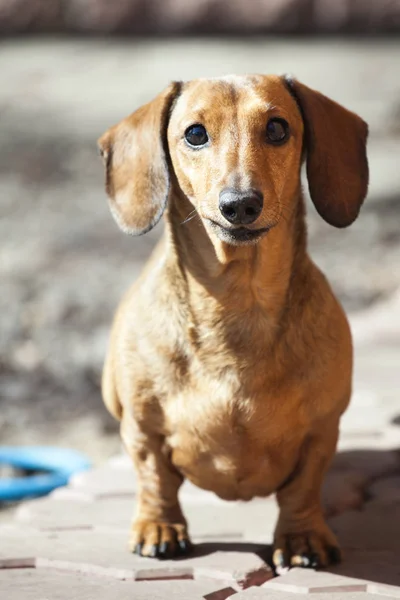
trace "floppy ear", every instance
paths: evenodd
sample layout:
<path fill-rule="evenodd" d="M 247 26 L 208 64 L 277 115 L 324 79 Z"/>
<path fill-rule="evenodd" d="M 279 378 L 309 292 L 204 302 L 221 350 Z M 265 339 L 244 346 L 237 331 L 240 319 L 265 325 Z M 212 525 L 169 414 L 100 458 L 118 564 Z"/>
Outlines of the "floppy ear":
<path fill-rule="evenodd" d="M 179 92 L 180 84 L 174 82 L 153 100 L 107 131 L 98 141 L 99 149 L 104 161 L 106 170 L 106 191 L 110 199 L 110 209 L 116 221 L 123 231 L 135 235 L 139 235 L 145 233 L 155 226 L 162 216 L 167 202 L 169 190 L 169 158 L 166 137 L 169 116 L 173 101 Z"/>
<path fill-rule="evenodd" d="M 368 126 L 361 118 L 325 96 L 286 76 L 285 81 L 298 104 L 304 123 L 307 160 L 307 174 L 311 198 L 319 214 L 330 224 L 337 227 L 345 227 L 351 224 L 356 218 L 367 193 L 369 174 L 366 152 L 366 144 L 368 133 Z"/>

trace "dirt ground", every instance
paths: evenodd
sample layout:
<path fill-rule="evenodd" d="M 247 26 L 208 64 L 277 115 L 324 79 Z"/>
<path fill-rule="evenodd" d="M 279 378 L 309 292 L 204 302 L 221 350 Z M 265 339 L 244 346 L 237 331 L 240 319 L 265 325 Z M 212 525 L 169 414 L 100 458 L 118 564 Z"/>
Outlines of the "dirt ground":
<path fill-rule="evenodd" d="M 396 42 L 294 41 L 168 41 L 112 42 L 107 41 L 45 40 L 1 42 L 0 62 L 3 84 L 0 90 L 0 234 L 1 238 L 0 353 L 0 444 L 53 444 L 74 447 L 88 453 L 96 463 L 119 450 L 117 427 L 102 406 L 98 385 L 112 316 L 121 294 L 134 280 L 162 230 L 162 226 L 140 239 L 130 238 L 119 232 L 109 213 L 103 187 L 102 166 L 96 152 L 96 139 L 105 129 L 157 93 L 171 79 L 182 79 L 233 72 L 290 72 L 359 113 L 370 123 L 371 192 L 359 221 L 347 231 L 337 231 L 323 223 L 311 206 L 308 215 L 311 253 L 325 271 L 347 310 L 353 313 L 389 295 L 400 285 L 400 168 L 400 79 L 392 76 L 400 70 L 400 47 Z"/>

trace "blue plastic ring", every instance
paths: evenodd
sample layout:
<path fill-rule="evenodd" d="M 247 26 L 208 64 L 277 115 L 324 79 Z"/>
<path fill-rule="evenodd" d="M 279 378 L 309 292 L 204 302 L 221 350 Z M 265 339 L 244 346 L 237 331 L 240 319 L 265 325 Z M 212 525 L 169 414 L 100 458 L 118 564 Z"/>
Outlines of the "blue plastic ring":
<path fill-rule="evenodd" d="M 15 501 L 30 497 L 36 497 L 48 494 L 55 488 L 66 485 L 73 474 L 89 469 L 91 464 L 87 457 L 77 451 L 53 447 L 0 447 L 0 464 L 6 465 L 31 471 L 44 471 L 45 473 L 31 476 L 11 478 L 0 478 L 0 501 Z"/>

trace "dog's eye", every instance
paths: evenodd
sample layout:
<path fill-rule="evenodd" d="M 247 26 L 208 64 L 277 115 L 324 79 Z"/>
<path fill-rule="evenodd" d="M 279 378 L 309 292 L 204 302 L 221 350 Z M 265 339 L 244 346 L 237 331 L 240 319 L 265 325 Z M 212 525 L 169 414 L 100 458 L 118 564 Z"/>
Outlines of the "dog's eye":
<path fill-rule="evenodd" d="M 270 143 L 277 145 L 284 143 L 288 139 L 289 135 L 289 128 L 288 124 L 284 119 L 280 118 L 273 118 L 268 121 L 266 130 L 267 140 Z"/>
<path fill-rule="evenodd" d="M 187 128 L 185 132 L 185 139 L 189 145 L 197 147 L 202 146 L 206 144 L 209 138 L 205 127 L 199 124 L 195 124 Z"/>

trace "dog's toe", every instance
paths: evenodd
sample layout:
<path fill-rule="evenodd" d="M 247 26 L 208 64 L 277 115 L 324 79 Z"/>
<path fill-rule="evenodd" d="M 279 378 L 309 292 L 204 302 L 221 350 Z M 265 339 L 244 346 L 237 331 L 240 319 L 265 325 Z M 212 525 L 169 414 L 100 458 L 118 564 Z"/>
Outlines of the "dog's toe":
<path fill-rule="evenodd" d="M 165 542 L 160 543 L 159 548 L 159 558 L 165 558 L 165 559 L 170 557 L 172 553 L 171 550 L 171 546 L 169 542 Z"/>
<path fill-rule="evenodd" d="M 178 545 L 179 543 L 180 554 L 185 555 L 186 555 L 190 553 L 192 549 L 192 545 L 190 540 L 188 539 L 190 538 L 184 538 L 179 540 Z"/>
<path fill-rule="evenodd" d="M 131 545 L 131 551 L 136 554 L 140 556 L 142 554 L 143 544 L 139 543 L 137 544 L 135 544 Z"/>
<path fill-rule="evenodd" d="M 278 569 L 294 567 L 308 568 L 317 569 L 326 567 L 331 564 L 335 564 L 340 562 L 341 556 L 340 550 L 337 546 L 332 544 L 332 535 L 328 529 L 325 531 L 311 531 L 303 533 L 284 534 L 279 536 L 275 543 L 275 549 L 273 555 L 273 560 L 274 566 Z"/>
<path fill-rule="evenodd" d="M 148 521 L 138 521 L 133 524 L 130 542 L 130 550 L 138 555 L 152 558 L 167 559 L 189 554 L 192 548 L 192 545 L 188 536 L 187 530 L 185 525 L 178 523 L 168 523 Z"/>

